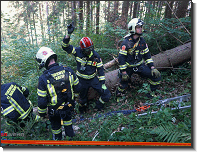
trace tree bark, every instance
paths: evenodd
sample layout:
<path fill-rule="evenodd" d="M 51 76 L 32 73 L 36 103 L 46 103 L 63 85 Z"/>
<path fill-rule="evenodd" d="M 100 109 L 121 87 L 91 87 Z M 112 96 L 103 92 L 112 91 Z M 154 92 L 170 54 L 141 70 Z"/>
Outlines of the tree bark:
<path fill-rule="evenodd" d="M 90 1 L 87 1 L 86 4 L 87 4 L 86 7 L 86 35 L 89 35 L 90 31 L 89 32 L 90 26 L 90 14 L 89 16 L 90 9 Z"/>
<path fill-rule="evenodd" d="M 170 8 L 167 4 L 166 6 L 165 13 L 165 18 L 172 18 L 172 10 L 171 9 L 173 6 L 174 1 L 167 1 L 168 4 L 169 2 Z"/>
<path fill-rule="evenodd" d="M 133 18 L 136 18 L 137 16 L 137 7 L 139 2 L 138 1 L 134 1 L 134 7 L 133 14 Z"/>
<path fill-rule="evenodd" d="M 127 27 L 127 21 L 128 15 L 129 5 L 129 1 L 124 1 L 122 5 L 122 14 L 121 19 L 122 17 L 122 22 L 126 24 L 123 25 L 123 29 L 126 29 Z"/>
<path fill-rule="evenodd" d="M 180 1 L 178 5 L 178 6 L 177 10 L 176 15 L 178 18 L 182 18 L 186 17 L 187 10 L 189 2 L 190 1 Z"/>
<path fill-rule="evenodd" d="M 84 24 L 83 19 L 83 1 L 79 1 L 79 7 L 80 11 L 79 16 L 79 22 L 80 30 L 83 30 L 83 22 Z"/>
<path fill-rule="evenodd" d="M 97 4 L 96 11 L 96 34 L 99 34 L 99 18 L 100 12 L 99 14 L 100 10 L 100 1 L 96 1 L 96 6 Z"/>

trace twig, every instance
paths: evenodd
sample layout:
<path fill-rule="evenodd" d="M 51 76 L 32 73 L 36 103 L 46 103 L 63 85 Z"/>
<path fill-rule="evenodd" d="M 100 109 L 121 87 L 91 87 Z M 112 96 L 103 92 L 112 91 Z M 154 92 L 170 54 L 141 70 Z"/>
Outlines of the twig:
<path fill-rule="evenodd" d="M 29 99 L 32 94 L 33 91 L 33 89 L 27 99 L 28 101 Z"/>
<path fill-rule="evenodd" d="M 163 52 L 161 49 L 161 48 L 158 43 L 156 39 L 156 43 L 161 53 L 162 52 Z"/>

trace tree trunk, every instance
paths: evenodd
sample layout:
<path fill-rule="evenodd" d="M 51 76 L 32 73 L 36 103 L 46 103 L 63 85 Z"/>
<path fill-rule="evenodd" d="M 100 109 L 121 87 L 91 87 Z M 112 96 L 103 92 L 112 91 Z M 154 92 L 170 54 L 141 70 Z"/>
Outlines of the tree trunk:
<path fill-rule="evenodd" d="M 172 10 L 171 10 L 173 6 L 174 1 L 167 1 L 168 4 L 169 2 L 170 7 L 166 4 L 165 14 L 165 18 L 172 18 Z"/>
<path fill-rule="evenodd" d="M 130 10 L 129 17 L 132 18 L 132 11 L 133 5 L 133 1 L 130 1 Z"/>
<path fill-rule="evenodd" d="M 99 17 L 100 13 L 99 15 L 100 7 L 100 1 L 96 1 L 96 6 L 97 4 L 96 11 L 96 34 L 99 34 Z"/>
<path fill-rule="evenodd" d="M 133 14 L 133 18 L 136 18 L 137 16 L 137 9 L 139 1 L 138 3 L 138 1 L 134 1 L 134 7 Z"/>
<path fill-rule="evenodd" d="M 71 9 L 72 13 L 72 21 L 74 21 L 74 25 L 76 26 L 76 1 L 71 1 L 72 3 L 71 2 L 72 6 L 72 11 Z"/>
<path fill-rule="evenodd" d="M 120 1 L 114 1 L 114 10 L 113 21 L 117 20 L 119 16 L 118 14 L 119 2 Z"/>
<path fill-rule="evenodd" d="M 179 1 L 178 7 L 177 10 L 176 15 L 178 18 L 182 18 L 186 17 L 187 10 L 189 2 L 190 1 Z"/>
<path fill-rule="evenodd" d="M 83 28 L 83 22 L 84 24 L 83 19 L 83 1 L 79 1 L 79 7 L 80 11 L 79 16 L 79 22 L 80 30 L 84 29 Z"/>
<path fill-rule="evenodd" d="M 124 1 L 122 5 L 122 14 L 121 19 L 122 17 L 122 22 L 125 23 L 123 27 L 121 28 L 126 29 L 127 29 L 127 21 L 128 15 L 129 5 L 129 1 Z"/>
<path fill-rule="evenodd" d="M 86 35 L 89 35 L 90 31 L 89 32 L 90 28 L 90 14 L 89 16 L 90 8 L 90 1 L 85 2 L 87 3 L 86 10 Z"/>
<path fill-rule="evenodd" d="M 43 5 L 39 3 L 39 7 L 40 19 L 41 30 L 42 36 L 43 41 L 44 39 L 44 30 L 43 23 L 42 14 L 41 5 Z"/>

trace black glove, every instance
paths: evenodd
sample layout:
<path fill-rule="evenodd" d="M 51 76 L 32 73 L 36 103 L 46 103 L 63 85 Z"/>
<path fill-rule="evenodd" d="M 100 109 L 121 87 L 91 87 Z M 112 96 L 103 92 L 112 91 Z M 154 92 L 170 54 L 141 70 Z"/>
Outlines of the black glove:
<path fill-rule="evenodd" d="M 74 28 L 74 22 L 70 23 L 72 24 L 67 25 L 67 28 L 68 34 L 72 34 L 74 30 L 75 26 Z"/>

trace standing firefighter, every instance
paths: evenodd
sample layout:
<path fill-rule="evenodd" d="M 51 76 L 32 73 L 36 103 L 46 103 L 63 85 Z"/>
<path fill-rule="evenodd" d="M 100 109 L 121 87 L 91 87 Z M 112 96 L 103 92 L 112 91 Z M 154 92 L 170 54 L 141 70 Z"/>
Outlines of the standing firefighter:
<path fill-rule="evenodd" d="M 72 54 L 74 55 L 77 63 L 77 71 L 76 73 L 82 86 L 82 90 L 79 95 L 80 97 L 79 106 L 79 110 L 82 115 L 86 110 L 87 106 L 87 96 L 89 88 L 91 87 L 96 90 L 99 94 L 100 96 L 96 103 L 95 109 L 99 111 L 103 109 L 104 107 L 104 103 L 109 101 L 111 94 L 110 92 L 105 85 L 105 78 L 103 65 L 102 60 L 97 52 L 95 52 L 93 43 L 91 39 L 87 37 L 83 37 L 80 41 L 80 47 L 73 47 L 73 46 L 69 44 L 70 38 L 70 34 L 74 31 L 74 27 L 71 23 L 68 27 L 68 35 L 67 35 L 63 38 L 63 42 L 62 47 L 67 53 Z M 97 78 L 97 74 L 98 72 L 98 76 Z"/>
<path fill-rule="evenodd" d="M 50 122 L 51 122 L 53 137 L 54 140 L 61 140 L 62 138 L 62 126 L 64 126 L 66 136 L 72 137 L 74 136 L 74 132 L 72 126 L 72 122 L 71 113 L 74 108 L 75 105 L 74 100 L 74 93 L 79 91 L 80 87 L 79 81 L 75 74 L 71 68 L 64 66 L 60 66 L 57 62 L 56 64 L 57 56 L 50 48 L 46 47 L 41 47 L 37 53 L 36 56 L 37 61 L 40 63 L 40 69 L 45 66 L 46 70 L 43 73 L 39 78 L 38 89 L 37 91 L 38 95 L 38 111 L 41 117 L 47 117 L 47 106 L 48 108 L 48 114 Z"/>
<path fill-rule="evenodd" d="M 29 95 L 29 90 L 25 87 L 23 87 L 19 85 L 14 82 L 10 82 L 12 83 L 9 83 L 1 85 L 1 114 L 7 118 L 8 118 L 6 122 L 9 125 L 14 124 L 13 122 L 18 123 L 16 124 L 20 123 L 20 127 L 24 128 L 25 127 L 25 123 L 22 122 L 23 119 L 25 121 L 30 120 L 31 117 L 35 119 L 35 121 L 37 121 L 39 120 L 39 116 L 35 115 L 33 115 L 33 108 L 32 104 L 30 100 L 26 100 Z"/>
<path fill-rule="evenodd" d="M 161 77 L 160 73 L 154 66 L 154 64 L 149 51 L 148 46 L 145 41 L 143 37 L 141 37 L 142 33 L 142 27 L 144 23 L 143 21 L 137 18 L 133 18 L 128 24 L 128 30 L 129 28 L 131 34 L 125 36 L 125 40 L 122 42 L 121 47 L 118 58 L 119 62 L 119 69 L 120 85 L 117 89 L 116 94 L 117 98 L 117 102 L 119 102 L 121 98 L 121 94 L 124 93 L 124 92 L 128 85 L 129 80 L 132 74 L 135 73 L 139 74 L 140 76 L 148 78 L 150 85 L 151 92 L 150 92 L 145 95 L 149 98 L 153 98 L 155 92 L 157 88 L 160 83 Z"/>

